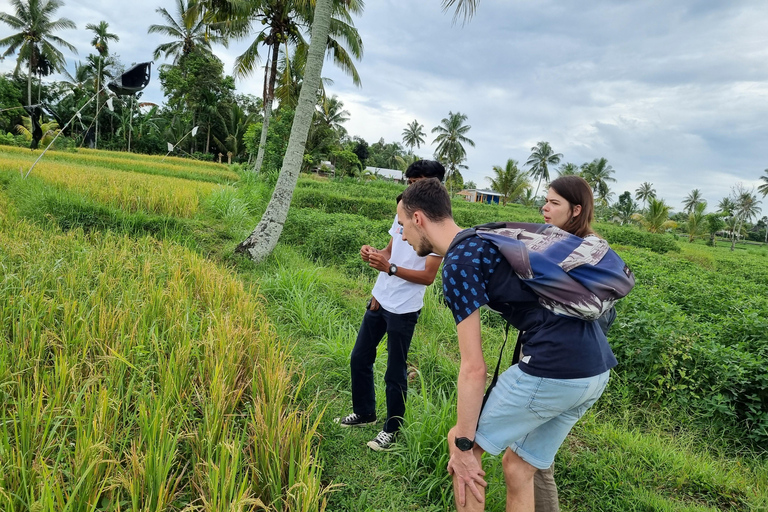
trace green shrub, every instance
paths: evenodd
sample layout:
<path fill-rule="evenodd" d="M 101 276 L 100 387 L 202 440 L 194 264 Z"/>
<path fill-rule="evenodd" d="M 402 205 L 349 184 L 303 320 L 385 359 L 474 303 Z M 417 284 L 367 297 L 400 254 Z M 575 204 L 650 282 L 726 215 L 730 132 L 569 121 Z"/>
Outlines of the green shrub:
<path fill-rule="evenodd" d="M 336 193 L 312 189 L 300 189 L 295 191 L 291 207 L 306 208 L 312 208 L 329 213 L 343 213 L 360 215 L 371 219 L 380 220 L 393 218 L 396 212 L 396 201 L 392 200 L 361 197 L 351 197 Z"/>
<path fill-rule="evenodd" d="M 640 231 L 632 227 L 621 227 L 608 224 L 600 224 L 595 228 L 599 235 L 603 237 L 612 245 L 630 245 L 636 247 L 645 248 L 658 253 L 664 253 L 672 251 L 679 253 L 680 249 L 672 235 L 652 233 Z"/>
<path fill-rule="evenodd" d="M 307 255 L 325 264 L 334 264 L 351 271 L 358 271 L 368 267 L 359 257 L 360 246 L 367 244 L 381 249 L 386 246 L 390 237 L 388 232 L 391 225 L 391 220 L 372 221 L 362 216 L 339 213 L 326 213 L 308 208 L 292 208 L 288 216 L 281 239 L 283 243 L 302 247 Z"/>
<path fill-rule="evenodd" d="M 491 222 L 518 222 L 539 223 L 543 222 L 543 219 L 536 209 L 514 204 L 509 204 L 505 206 L 493 205 L 477 203 L 470 203 L 460 199 L 454 199 L 452 202 L 452 207 L 454 219 L 459 226 L 466 228 Z"/>

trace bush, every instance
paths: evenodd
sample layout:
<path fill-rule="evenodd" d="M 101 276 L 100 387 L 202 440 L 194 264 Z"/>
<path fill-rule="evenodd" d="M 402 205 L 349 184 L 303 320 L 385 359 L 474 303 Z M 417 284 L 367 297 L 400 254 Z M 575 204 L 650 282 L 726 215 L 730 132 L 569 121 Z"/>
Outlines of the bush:
<path fill-rule="evenodd" d="M 452 201 L 452 207 L 454 219 L 459 226 L 466 228 L 481 224 L 492 222 L 518 222 L 539 223 L 543 222 L 543 219 L 536 209 L 514 204 L 509 204 L 505 206 L 494 205 L 475 203 L 470 203 L 460 199 L 456 199 Z"/>
<path fill-rule="evenodd" d="M 612 245 L 628 245 L 636 247 L 645 248 L 658 253 L 664 253 L 672 251 L 679 252 L 680 248 L 672 235 L 652 233 L 648 232 L 640 231 L 632 227 L 621 227 L 608 224 L 600 224 L 595 228 L 599 235 L 603 237 Z"/>
<path fill-rule="evenodd" d="M 329 213 L 345 213 L 359 215 L 375 220 L 392 219 L 396 212 L 396 204 L 395 200 L 353 197 L 346 196 L 339 193 L 304 188 L 295 191 L 292 206 L 303 208 L 312 208 Z"/>
<path fill-rule="evenodd" d="M 367 244 L 380 248 L 385 247 L 391 237 L 388 233 L 392 220 L 372 221 L 362 216 L 339 213 L 326 213 L 308 208 L 291 208 L 280 241 L 290 245 L 300 246 L 307 255 L 325 264 L 337 265 L 348 271 L 359 271 L 368 267 L 359 257 L 360 246 Z"/>

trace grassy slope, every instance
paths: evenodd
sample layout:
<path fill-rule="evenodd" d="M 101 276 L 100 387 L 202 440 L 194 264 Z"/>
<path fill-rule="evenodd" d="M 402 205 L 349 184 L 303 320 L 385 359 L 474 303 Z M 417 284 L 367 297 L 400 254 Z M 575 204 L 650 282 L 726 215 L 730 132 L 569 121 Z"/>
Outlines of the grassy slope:
<path fill-rule="evenodd" d="M 443 439 L 453 420 L 453 388 L 458 366 L 453 323 L 432 287 L 414 341 L 411 360 L 418 373 L 411 386 L 406 430 L 400 448 L 392 454 L 374 454 L 363 445 L 377 430 L 373 428 L 349 432 L 336 426 L 331 418 L 347 413 L 350 407 L 348 358 L 362 314 L 362 305 L 372 285 L 372 275 L 355 272 L 351 263 L 344 263 L 345 273 L 333 267 L 319 268 L 296 249 L 282 245 L 265 265 L 255 269 L 246 262 L 230 260 L 229 251 L 259 215 L 270 190 L 254 180 L 238 190 L 221 189 L 201 198 L 201 207 L 194 219 L 184 220 L 170 230 L 152 232 L 172 244 L 181 243 L 211 257 L 235 264 L 233 277 L 256 286 L 267 299 L 264 307 L 281 343 L 293 346 L 294 358 L 309 379 L 297 398 L 319 419 L 319 448 L 326 483 L 340 484 L 329 497 L 328 510 L 446 510 L 451 499 L 445 472 L 446 454 Z M 730 452 L 728 442 L 717 443 L 693 430 L 687 431 L 665 409 L 650 405 L 639 407 L 635 397 L 626 391 L 631 384 L 616 378 L 602 408 L 589 414 L 576 428 L 558 456 L 558 478 L 564 510 L 768 510 L 768 468 L 763 460 Z M 6 190 L 0 197 L 0 212 L 14 209 L 17 200 L 28 216 L 41 220 L 62 218 L 33 212 L 35 207 L 48 207 L 19 195 L 19 184 L 7 177 L 0 180 Z M 494 484 L 489 496 L 489 510 L 502 510 L 503 492 L 498 460 L 490 464 L 489 480 Z M 500 323 L 488 316 L 484 318 L 487 356 L 494 361 L 501 338 Z M 712 268 L 721 265 L 708 249 L 687 251 L 685 247 L 681 257 Z M 92 198 L 73 200 L 71 192 L 54 194 L 72 210 L 98 205 Z M 123 221 L 106 226 L 121 231 L 127 226 L 141 225 L 148 219 L 131 217 L 133 224 L 127 223 Z M 88 249 L 89 239 L 75 234 L 73 246 L 100 253 L 103 248 Z M 57 225 L 38 233 L 38 238 L 57 238 Z M 369 187 L 375 198 L 391 195 L 386 188 Z M 377 367 L 377 382 L 381 383 L 384 368 L 381 359 Z M 477 213 L 468 212 L 466 225 L 478 219 Z M 490 208 L 478 217 L 496 215 L 499 210 Z M 319 416 L 320 408 L 312 404 L 328 405 L 324 415 Z M 127 215 L 111 207 L 110 216 Z M 520 220 L 535 220 L 535 214 L 529 214 Z M 358 240 L 339 239 L 339 243 L 354 243 Z M 331 184 L 308 185 L 324 188 Z M 39 190 L 50 192 L 43 184 Z"/>

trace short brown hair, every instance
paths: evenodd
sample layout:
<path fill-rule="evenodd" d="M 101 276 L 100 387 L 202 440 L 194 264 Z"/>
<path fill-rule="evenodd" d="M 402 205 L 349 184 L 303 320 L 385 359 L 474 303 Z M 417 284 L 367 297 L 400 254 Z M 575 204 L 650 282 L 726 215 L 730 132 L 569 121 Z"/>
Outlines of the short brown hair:
<path fill-rule="evenodd" d="M 430 220 L 434 222 L 439 222 L 452 217 L 452 212 L 450 198 L 445 188 L 437 178 L 428 178 L 417 181 L 412 184 L 403 192 L 402 197 L 401 204 L 410 219 L 415 211 L 421 211 Z"/>
<path fill-rule="evenodd" d="M 582 238 L 586 236 L 594 233 L 591 226 L 594 216 L 594 200 L 592 190 L 590 186 L 586 180 L 579 176 L 571 175 L 562 176 L 552 181 L 548 186 L 567 201 L 572 212 L 575 205 L 581 205 L 581 210 L 580 215 L 573 217 L 573 215 L 562 229 Z"/>

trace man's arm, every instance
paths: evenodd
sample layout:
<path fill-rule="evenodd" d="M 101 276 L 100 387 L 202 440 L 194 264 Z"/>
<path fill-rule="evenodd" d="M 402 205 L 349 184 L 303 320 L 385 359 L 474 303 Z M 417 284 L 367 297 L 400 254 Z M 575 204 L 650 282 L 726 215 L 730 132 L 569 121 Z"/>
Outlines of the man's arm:
<path fill-rule="evenodd" d="M 487 373 L 487 369 L 482 352 L 481 339 L 480 311 L 476 310 L 457 325 L 457 330 L 461 359 L 458 381 L 457 424 L 452 430 L 453 435 L 474 440 L 476 428 L 481 409 Z M 485 487 L 484 474 L 475 453 L 471 450 L 464 452 L 449 444 L 450 454 L 448 470 L 454 477 L 458 487 L 459 500 L 463 505 L 465 489 L 467 485 L 477 500 L 482 502 L 483 498 L 477 486 Z"/>
<path fill-rule="evenodd" d="M 481 408 L 487 374 L 487 367 L 482 353 L 481 338 L 480 310 L 475 310 L 472 314 L 457 325 L 457 330 L 461 360 L 458 381 L 457 417 L 456 432 L 457 437 L 467 437 L 473 440 Z"/>
<path fill-rule="evenodd" d="M 410 269 L 398 266 L 397 272 L 395 276 L 413 283 L 425 285 L 429 285 L 433 283 L 441 262 L 442 258 L 438 256 L 428 256 L 426 260 L 424 270 L 418 270 Z M 371 267 L 383 272 L 388 272 L 390 266 L 389 259 L 389 255 L 382 251 L 370 254 L 368 262 Z"/>

